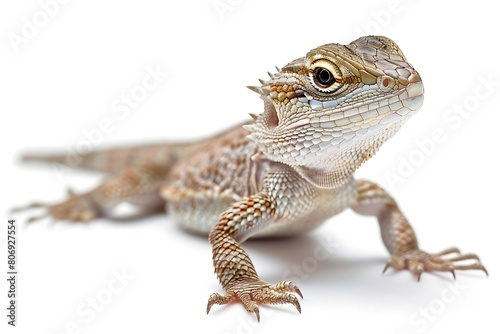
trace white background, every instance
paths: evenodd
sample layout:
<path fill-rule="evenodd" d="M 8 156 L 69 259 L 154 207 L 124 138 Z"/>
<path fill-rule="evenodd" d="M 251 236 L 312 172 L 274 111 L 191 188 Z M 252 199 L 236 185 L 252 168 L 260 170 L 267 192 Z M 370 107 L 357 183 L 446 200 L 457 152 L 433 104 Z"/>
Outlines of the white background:
<path fill-rule="evenodd" d="M 343 333 L 468 333 L 497 331 L 499 285 L 498 150 L 500 87 L 498 12 L 492 2 L 478 0 L 464 5 L 425 1 L 318 1 L 169 1 L 69 1 L 34 35 L 16 49 L 7 36 L 21 35 L 25 17 L 30 21 L 42 10 L 38 1 L 24 0 L 0 4 L 1 37 L 0 91 L 2 167 L 0 196 L 3 219 L 14 217 L 20 222 L 19 248 L 18 325 L 14 330 L 6 325 L 7 286 L 4 278 L 0 284 L 2 331 L 25 333 L 120 333 L 137 332 L 268 333 L 275 332 L 304 333 L 312 331 Z M 422 248 L 431 252 L 458 245 L 465 252 L 477 252 L 489 270 L 490 278 L 479 272 L 457 273 L 459 286 L 449 290 L 453 281 L 450 274 L 425 274 L 419 284 L 408 272 L 381 274 L 387 255 L 380 239 L 376 220 L 346 212 L 306 236 L 284 240 L 251 241 L 245 244 L 262 279 L 277 283 L 294 265 L 308 270 L 298 282 L 305 297 L 301 316 L 290 306 L 263 306 L 260 325 L 239 304 L 223 307 L 215 306 L 208 317 L 205 313 L 206 300 L 213 291 L 222 292 L 211 267 L 211 252 L 206 238 L 188 234 L 163 215 L 123 224 L 100 220 L 87 225 L 42 221 L 27 228 L 22 223 L 28 215 L 8 216 L 8 208 L 35 200 L 51 202 L 61 200 L 69 183 L 79 192 L 96 186 L 102 176 L 71 171 L 61 178 L 50 167 L 22 166 L 16 160 L 20 153 L 34 148 L 57 149 L 73 148 L 86 139 L 83 133 L 97 128 L 102 119 L 112 118 L 114 128 L 94 147 L 99 148 L 118 142 L 140 142 L 201 137 L 218 131 L 247 118 L 247 112 L 261 112 L 261 101 L 244 86 L 258 84 L 257 78 L 320 45 L 333 42 L 348 43 L 363 34 L 383 34 L 395 40 L 423 78 L 427 96 L 422 110 L 357 173 L 390 189 L 417 231 Z M 121 121 L 112 111 L 112 103 L 141 83 L 148 66 L 170 72 L 167 78 Z M 401 160 L 419 156 L 415 141 L 428 139 L 436 129 L 441 129 L 446 137 L 398 184 L 391 186 L 387 172 L 397 173 Z M 109 296 L 108 287 L 115 271 L 125 270 L 133 279 L 91 318 L 76 311 L 90 298 Z M 324 261 L 314 261 L 314 253 L 327 240 L 334 244 L 335 251 Z M 487 98 L 475 99 L 475 91 L 487 92 L 480 84 L 489 77 L 498 84 Z M 464 104 L 471 110 L 465 118 L 444 119 L 450 108 L 464 108 Z M 6 272 L 5 222 L 2 229 L 1 266 Z M 219 15 L 213 4 L 226 4 L 231 9 Z"/>

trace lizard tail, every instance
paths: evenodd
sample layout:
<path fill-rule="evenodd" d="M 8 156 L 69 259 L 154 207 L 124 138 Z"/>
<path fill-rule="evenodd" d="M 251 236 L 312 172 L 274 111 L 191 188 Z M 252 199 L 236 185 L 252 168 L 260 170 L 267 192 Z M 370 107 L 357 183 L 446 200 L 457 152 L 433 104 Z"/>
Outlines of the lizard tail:
<path fill-rule="evenodd" d="M 25 154 L 21 156 L 21 162 L 36 162 L 52 164 L 60 164 L 66 167 L 78 169 L 114 173 L 118 172 L 127 167 L 138 165 L 152 164 L 167 165 L 174 165 L 181 155 L 185 153 L 186 144 L 156 144 L 152 145 L 144 145 L 133 147 L 113 148 L 90 152 L 81 154 L 74 151 L 65 153 L 54 154 L 37 152 Z"/>

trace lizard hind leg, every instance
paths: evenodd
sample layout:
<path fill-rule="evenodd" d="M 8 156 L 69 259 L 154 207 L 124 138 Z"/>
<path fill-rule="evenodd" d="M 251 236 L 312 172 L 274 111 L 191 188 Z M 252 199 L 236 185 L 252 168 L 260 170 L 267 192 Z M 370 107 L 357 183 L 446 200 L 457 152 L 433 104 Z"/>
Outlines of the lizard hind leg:
<path fill-rule="evenodd" d="M 455 270 L 480 270 L 484 272 L 488 275 L 487 271 L 480 261 L 478 256 L 474 254 L 461 254 L 458 248 L 449 248 L 437 253 L 427 253 L 419 248 L 415 233 L 407 220 L 392 197 L 379 186 L 369 181 L 361 180 L 356 182 L 358 193 L 356 202 L 351 208 L 362 215 L 377 216 L 381 231 L 383 241 L 391 256 L 386 265 L 383 271 L 384 272 L 390 267 L 399 270 L 407 269 L 419 280 L 423 272 L 450 272 L 455 279 Z M 474 262 L 467 264 L 460 263 L 471 259 Z M 451 254 L 456 254 L 451 257 L 448 256 Z"/>
<path fill-rule="evenodd" d="M 169 165 L 148 164 L 130 167 L 115 175 L 110 176 L 99 186 L 93 190 L 82 194 L 76 194 L 69 190 L 67 199 L 55 204 L 46 204 L 38 202 L 34 202 L 26 206 L 13 209 L 12 212 L 19 212 L 27 210 L 40 208 L 46 210 L 42 215 L 28 217 L 27 222 L 31 222 L 45 218 L 50 217 L 55 220 L 61 220 L 87 222 L 98 217 L 108 216 L 120 203 L 130 203 L 134 204 L 140 208 L 149 211 L 156 211 L 164 205 L 159 196 L 159 189 L 170 169 Z"/>
<path fill-rule="evenodd" d="M 19 213 L 31 210 L 32 209 L 45 209 L 42 214 L 29 217 L 25 222 L 29 223 L 49 217 L 58 220 L 83 221 L 89 221 L 97 216 L 97 208 L 92 205 L 90 199 L 84 197 L 90 197 L 90 194 L 81 195 L 77 195 L 69 188 L 67 192 L 68 196 L 66 200 L 57 204 L 53 204 L 38 202 L 33 202 L 27 205 L 13 208 L 9 211 L 12 213 Z"/>

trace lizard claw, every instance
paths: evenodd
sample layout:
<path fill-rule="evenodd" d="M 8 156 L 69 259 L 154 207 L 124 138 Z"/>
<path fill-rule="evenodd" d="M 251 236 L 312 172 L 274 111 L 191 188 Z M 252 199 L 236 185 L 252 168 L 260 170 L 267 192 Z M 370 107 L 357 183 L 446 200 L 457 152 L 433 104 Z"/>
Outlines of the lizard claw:
<path fill-rule="evenodd" d="M 254 312 L 256 316 L 258 322 L 260 322 L 260 314 L 259 309 L 258 307 L 254 309 Z"/>
<path fill-rule="evenodd" d="M 294 291 L 296 293 L 302 298 L 300 299 L 303 299 L 303 295 L 299 288 L 297 286 Z"/>
<path fill-rule="evenodd" d="M 421 275 L 424 271 L 431 272 L 435 271 L 444 272 L 450 272 L 455 280 L 456 278 L 455 270 L 482 270 L 488 277 L 488 273 L 486 269 L 480 261 L 478 256 L 474 254 L 463 254 L 456 248 L 450 248 L 438 253 L 432 254 L 416 249 L 391 256 L 386 265 L 383 271 L 383 274 L 390 266 L 398 270 L 407 269 L 415 275 L 418 281 L 420 281 Z M 475 262 L 470 264 L 457 264 L 457 263 L 465 260 L 475 260 Z M 449 258 L 443 258 L 444 255 L 457 254 L 453 257 Z"/>
<path fill-rule="evenodd" d="M 42 203 L 38 202 L 34 202 L 24 206 L 15 207 L 9 210 L 10 214 L 15 214 L 19 213 L 33 209 L 43 208 L 47 208 L 48 206 L 49 205 Z M 48 211 L 44 213 L 36 216 L 32 216 L 27 219 L 26 222 L 28 224 L 45 218 L 49 216 L 49 215 Z"/>
<path fill-rule="evenodd" d="M 12 208 L 8 211 L 11 213 L 17 213 L 25 211 L 36 208 L 42 208 L 47 206 L 46 204 L 38 202 L 34 202 L 27 205 Z"/>
<path fill-rule="evenodd" d="M 284 281 L 275 285 L 268 284 L 259 280 L 247 280 L 235 283 L 228 287 L 226 295 L 221 295 L 217 293 L 212 294 L 209 298 L 207 306 L 207 315 L 214 304 L 223 305 L 236 300 L 240 301 L 248 312 L 255 314 L 258 322 L 260 321 L 259 303 L 266 304 L 283 304 L 288 303 L 294 305 L 299 313 L 301 313 L 301 307 L 297 297 L 292 293 L 295 293 L 302 297 L 302 293 L 296 285 L 289 281 Z"/>

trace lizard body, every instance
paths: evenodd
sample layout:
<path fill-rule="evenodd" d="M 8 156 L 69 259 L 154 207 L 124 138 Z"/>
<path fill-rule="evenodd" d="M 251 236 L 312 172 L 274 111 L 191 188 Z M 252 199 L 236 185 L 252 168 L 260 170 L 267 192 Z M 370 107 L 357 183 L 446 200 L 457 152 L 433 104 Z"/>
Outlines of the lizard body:
<path fill-rule="evenodd" d="M 356 200 L 356 191 L 352 180 L 337 188 L 331 189 L 316 189 L 306 182 L 289 166 L 258 156 L 259 150 L 253 141 L 247 138 L 248 132 L 239 125 L 222 135 L 193 147 L 194 153 L 174 167 L 167 180 L 160 191 L 161 196 L 166 200 L 167 211 L 175 221 L 190 230 L 208 234 L 213 228 L 221 213 L 233 203 L 263 190 L 265 177 L 270 173 L 279 171 L 288 174 L 299 182 L 293 190 L 293 183 L 289 183 L 290 189 L 282 189 L 287 194 L 282 197 L 282 201 L 293 200 L 303 192 L 309 196 L 322 197 L 317 201 L 311 200 L 307 215 L 298 216 L 295 220 L 289 219 L 283 224 L 274 224 L 263 230 L 256 232 L 254 236 L 275 235 L 291 235 L 312 229 L 322 223 L 326 219 L 350 206 Z M 280 203 L 283 207 L 290 206 L 297 203 Z M 300 192 L 296 194 L 288 194 L 289 192 Z"/>
<path fill-rule="evenodd" d="M 191 143 L 146 145 L 130 148 L 120 148 L 86 154 L 78 167 L 106 172 L 112 175 L 95 189 L 85 194 L 70 194 L 65 202 L 53 205 L 34 203 L 27 208 L 42 207 L 46 209 L 45 215 L 30 219 L 34 220 L 48 215 L 56 219 L 75 221 L 85 221 L 110 214 L 117 205 L 127 201 L 148 212 L 162 207 L 181 225 L 188 229 L 207 234 L 212 247 L 214 268 L 220 283 L 227 292 L 223 295 L 215 293 L 210 296 L 206 312 L 214 305 L 238 300 L 259 318 L 259 303 L 290 303 L 301 309 L 295 293 L 302 295 L 297 286 L 288 281 L 272 285 L 260 280 L 249 256 L 240 245 L 251 236 L 288 235 L 302 233 L 314 228 L 332 216 L 348 208 L 364 215 L 377 216 L 383 241 L 391 256 L 386 267 L 409 270 L 419 278 L 423 271 L 451 271 L 455 277 L 455 270 L 486 270 L 475 254 L 462 254 L 454 247 L 434 255 L 420 250 L 414 231 L 392 197 L 373 182 L 354 179 L 354 172 L 364 162 L 373 156 L 382 144 L 396 133 L 400 128 L 422 105 L 424 89 L 420 76 L 393 41 L 382 36 L 365 36 L 347 45 L 329 44 L 313 49 L 304 57 L 292 61 L 257 87 L 250 87 L 264 100 L 264 112 L 253 116 L 254 121 L 233 128 L 215 137 Z M 43 156 L 29 155 L 25 160 L 65 163 L 65 156 Z M 474 260 L 473 264 L 460 264 L 462 260 Z M 451 259 L 441 256 L 456 253 Z"/>

